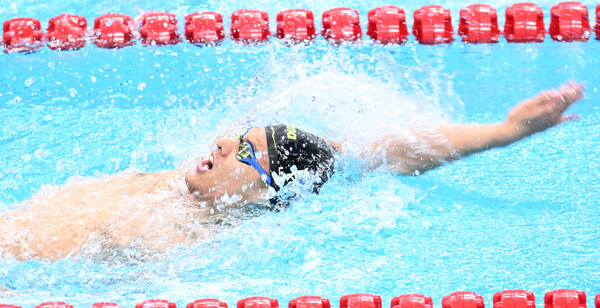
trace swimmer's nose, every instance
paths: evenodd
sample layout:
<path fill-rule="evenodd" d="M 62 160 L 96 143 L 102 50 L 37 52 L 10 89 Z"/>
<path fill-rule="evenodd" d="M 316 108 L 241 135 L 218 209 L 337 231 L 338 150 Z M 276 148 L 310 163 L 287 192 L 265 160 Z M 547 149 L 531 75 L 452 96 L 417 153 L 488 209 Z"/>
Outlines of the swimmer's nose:
<path fill-rule="evenodd" d="M 217 140 L 217 154 L 222 157 L 226 157 L 230 155 L 235 148 L 239 145 L 239 141 L 231 139 L 221 139 Z"/>

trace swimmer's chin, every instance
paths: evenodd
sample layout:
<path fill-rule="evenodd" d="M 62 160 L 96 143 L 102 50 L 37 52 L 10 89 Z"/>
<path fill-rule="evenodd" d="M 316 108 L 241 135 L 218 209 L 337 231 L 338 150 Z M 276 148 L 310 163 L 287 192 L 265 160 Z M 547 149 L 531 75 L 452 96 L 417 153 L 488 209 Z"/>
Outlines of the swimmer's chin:
<path fill-rule="evenodd" d="M 227 204 L 232 202 L 223 201 L 223 199 L 228 200 L 230 198 L 222 198 L 227 195 L 227 193 L 221 194 L 215 193 L 214 189 L 204 187 L 204 190 L 193 183 L 198 181 L 197 177 L 199 173 L 193 172 L 186 174 L 185 179 L 186 185 L 188 189 L 188 193 L 195 198 L 193 199 L 201 205 L 207 205 L 212 206 L 220 204 Z M 206 191 L 207 189 L 212 191 Z"/>
<path fill-rule="evenodd" d="M 192 179 L 195 174 L 196 173 L 187 173 L 185 176 L 185 182 L 188 189 L 188 192 L 195 197 L 201 199 L 208 199 L 210 196 L 207 194 L 202 192 L 196 187 L 192 184 L 193 180 Z"/>

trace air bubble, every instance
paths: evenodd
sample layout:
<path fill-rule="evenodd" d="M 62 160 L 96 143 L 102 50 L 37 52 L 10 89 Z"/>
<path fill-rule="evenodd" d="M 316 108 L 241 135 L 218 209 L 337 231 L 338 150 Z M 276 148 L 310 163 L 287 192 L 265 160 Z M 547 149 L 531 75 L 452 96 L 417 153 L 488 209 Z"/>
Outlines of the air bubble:
<path fill-rule="evenodd" d="M 140 92 L 141 91 L 145 89 L 147 85 L 145 85 L 147 84 L 143 82 L 139 84 L 137 88 Z"/>
<path fill-rule="evenodd" d="M 71 97 L 74 97 L 78 94 L 77 93 L 76 89 L 72 88 L 69 90 L 69 93 Z"/>

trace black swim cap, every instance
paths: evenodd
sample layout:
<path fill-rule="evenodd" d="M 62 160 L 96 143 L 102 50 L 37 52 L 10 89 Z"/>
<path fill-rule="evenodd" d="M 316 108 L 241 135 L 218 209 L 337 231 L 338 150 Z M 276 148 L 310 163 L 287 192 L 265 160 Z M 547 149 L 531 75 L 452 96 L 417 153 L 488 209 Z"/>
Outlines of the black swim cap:
<path fill-rule="evenodd" d="M 307 170 L 313 178 L 312 185 L 313 192 L 318 193 L 320 188 L 329 178 L 334 173 L 335 152 L 334 148 L 327 142 L 323 139 L 312 134 L 303 131 L 294 127 L 282 125 L 273 125 L 265 127 L 270 165 L 271 185 L 277 192 L 284 186 L 296 180 L 298 171 Z"/>

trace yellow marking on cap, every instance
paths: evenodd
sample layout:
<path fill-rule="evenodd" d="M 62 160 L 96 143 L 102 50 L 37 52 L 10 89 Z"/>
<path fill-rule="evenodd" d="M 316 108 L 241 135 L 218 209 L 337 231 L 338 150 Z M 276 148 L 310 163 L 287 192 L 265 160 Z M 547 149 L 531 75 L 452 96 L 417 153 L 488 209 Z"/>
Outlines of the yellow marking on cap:
<path fill-rule="evenodd" d="M 286 126 L 287 136 L 287 138 L 291 140 L 295 140 L 297 139 L 296 128 L 291 126 Z"/>
<path fill-rule="evenodd" d="M 275 131 L 273 128 L 273 126 L 271 126 L 272 136 L 273 142 L 276 147 Z"/>

